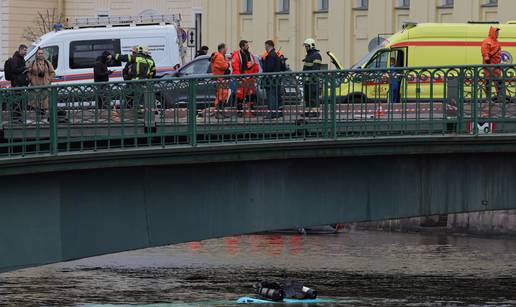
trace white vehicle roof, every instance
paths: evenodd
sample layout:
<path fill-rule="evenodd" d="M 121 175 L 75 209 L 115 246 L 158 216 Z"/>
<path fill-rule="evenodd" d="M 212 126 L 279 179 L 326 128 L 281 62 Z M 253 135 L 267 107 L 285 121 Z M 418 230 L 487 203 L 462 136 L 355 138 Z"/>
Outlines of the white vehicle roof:
<path fill-rule="evenodd" d="M 136 26 L 114 27 L 87 28 L 77 29 L 72 29 L 50 32 L 40 37 L 33 45 L 39 45 L 60 40 L 65 37 L 72 36 L 76 40 L 83 36 L 86 37 L 102 38 L 100 37 L 112 36 L 114 32 L 119 36 L 132 36 L 136 32 L 140 33 L 145 32 L 153 32 L 170 31 L 177 36 L 176 25 L 146 25 L 144 26 Z"/>

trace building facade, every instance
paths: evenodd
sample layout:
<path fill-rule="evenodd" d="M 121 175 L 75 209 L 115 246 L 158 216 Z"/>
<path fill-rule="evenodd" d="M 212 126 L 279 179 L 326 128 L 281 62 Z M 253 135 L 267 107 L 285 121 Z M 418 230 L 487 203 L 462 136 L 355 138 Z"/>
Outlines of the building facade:
<path fill-rule="evenodd" d="M 367 0 L 227 0 L 221 1 L 205 0 L 203 4 L 205 19 L 206 44 L 214 47 L 218 42 L 225 41 L 232 47 L 236 47 L 240 38 L 252 41 L 255 49 L 262 51 L 265 39 L 274 39 L 289 59 L 290 64 L 296 68 L 301 68 L 305 51 L 302 45 L 305 38 L 312 37 L 316 40 L 322 52 L 333 51 L 347 68 L 367 53 L 369 42 L 380 35 L 394 33 L 400 30 L 403 21 L 428 22 L 446 22 L 493 21 L 506 22 L 515 18 L 516 1 L 512 0 Z M 325 61 L 329 63 L 329 57 L 323 56 Z"/>
<path fill-rule="evenodd" d="M 263 52 L 263 42 L 268 39 L 273 39 L 289 59 L 291 66 L 296 69 L 301 68 L 304 55 L 303 42 L 307 37 L 313 37 L 322 52 L 333 51 L 345 66 L 350 66 L 367 52 L 370 41 L 380 35 L 386 35 L 399 31 L 403 21 L 427 22 L 508 21 L 516 18 L 512 16 L 516 10 L 516 0 L 258 0 L 142 0 L 0 0 L 0 48 L 2 60 L 11 54 L 19 43 L 27 43 L 23 38 L 24 30 L 37 18 L 37 13 L 55 9 L 61 15 L 68 18 L 109 15 L 114 16 L 166 14 L 182 14 L 182 27 L 191 28 L 197 26 L 201 29 L 199 39 L 213 51 L 220 42 L 226 42 L 232 50 L 238 47 L 238 42 L 242 39 L 250 40 L 254 51 L 259 54 Z M 329 62 L 328 57 L 324 56 L 325 62 Z"/>
<path fill-rule="evenodd" d="M 72 21 L 74 18 L 104 16 L 128 16 L 151 15 L 163 15 L 180 14 L 182 21 L 181 25 L 186 28 L 194 28 L 196 15 L 200 15 L 202 11 L 201 7 L 202 1 L 196 0 L 104 0 L 0 0 L 0 51 L 1 53 L 0 60 L 4 60 L 11 55 L 20 43 L 30 43 L 23 37 L 28 27 L 38 28 L 35 22 L 38 18 L 38 13 L 46 14 L 48 10 L 51 14 L 55 9 L 56 14 Z"/>

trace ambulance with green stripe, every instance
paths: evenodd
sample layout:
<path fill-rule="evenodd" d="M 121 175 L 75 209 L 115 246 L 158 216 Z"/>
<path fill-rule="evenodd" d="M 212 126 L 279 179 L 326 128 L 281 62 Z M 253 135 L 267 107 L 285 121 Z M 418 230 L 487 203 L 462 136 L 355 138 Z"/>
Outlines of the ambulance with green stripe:
<path fill-rule="evenodd" d="M 484 23 L 446 23 L 442 24 L 432 23 L 405 23 L 402 30 L 386 39 L 377 47 L 366 55 L 351 68 L 360 71 L 354 74 L 355 78 L 344 78 L 341 85 L 336 94 L 338 102 L 362 102 L 370 100 L 387 101 L 389 93 L 389 76 L 393 74 L 395 70 L 390 70 L 392 64 L 396 67 L 408 69 L 399 71 L 401 77 L 400 96 L 404 99 L 432 100 L 444 98 L 446 76 L 452 76 L 455 72 L 448 70 L 422 69 L 411 69 L 411 67 L 457 66 L 482 65 L 481 45 L 482 41 L 487 38 L 490 27 L 495 26 L 500 29 L 499 40 L 502 46 L 502 64 L 513 64 L 513 56 L 516 56 L 516 21 L 504 24 Z M 336 67 L 342 70 L 342 66 L 332 54 L 328 53 Z M 375 72 L 375 70 L 387 70 L 383 72 Z M 471 96 L 471 85 L 469 89 Z"/>

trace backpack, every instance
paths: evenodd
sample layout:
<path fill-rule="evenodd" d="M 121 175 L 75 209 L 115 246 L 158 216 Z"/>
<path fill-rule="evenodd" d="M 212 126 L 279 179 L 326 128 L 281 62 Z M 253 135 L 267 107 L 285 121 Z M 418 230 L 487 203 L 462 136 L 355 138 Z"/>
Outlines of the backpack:
<path fill-rule="evenodd" d="M 4 64 L 4 76 L 5 80 L 12 81 L 13 76 L 12 73 L 12 66 L 11 68 L 12 62 L 12 58 L 10 58 L 6 60 Z"/>

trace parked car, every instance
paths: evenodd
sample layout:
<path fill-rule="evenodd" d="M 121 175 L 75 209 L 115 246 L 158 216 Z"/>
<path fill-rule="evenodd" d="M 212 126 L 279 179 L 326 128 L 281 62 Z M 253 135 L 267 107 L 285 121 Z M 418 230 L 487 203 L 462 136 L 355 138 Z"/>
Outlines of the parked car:
<path fill-rule="evenodd" d="M 188 80 L 183 77 L 194 77 L 199 78 L 196 82 L 195 92 L 197 107 L 199 109 L 213 106 L 215 99 L 217 80 L 212 78 L 210 62 L 209 63 L 210 56 L 199 56 L 176 71 L 164 76 L 161 80 L 166 82 L 159 82 L 155 85 L 161 87 L 156 91 L 160 93 L 159 101 L 164 101 L 166 107 L 186 107 L 190 94 L 190 89 L 188 85 Z M 301 102 L 302 92 L 301 86 L 296 85 L 300 83 L 295 80 L 292 82 L 285 82 L 288 84 L 282 87 L 281 96 L 284 104 L 296 104 Z M 258 79 L 257 90 L 257 100 L 262 102 L 266 102 L 266 94 Z M 256 55 L 256 62 L 260 64 L 260 73 L 262 73 L 261 60 Z M 282 77 L 286 80 L 288 78 Z"/>

